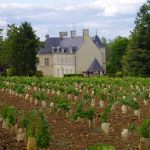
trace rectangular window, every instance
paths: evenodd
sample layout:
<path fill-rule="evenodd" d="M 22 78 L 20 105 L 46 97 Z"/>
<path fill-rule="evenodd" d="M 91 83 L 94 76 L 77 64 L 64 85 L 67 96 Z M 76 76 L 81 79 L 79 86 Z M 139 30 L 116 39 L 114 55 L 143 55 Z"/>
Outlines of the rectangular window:
<path fill-rule="evenodd" d="M 45 66 L 49 66 L 49 58 L 45 58 Z"/>

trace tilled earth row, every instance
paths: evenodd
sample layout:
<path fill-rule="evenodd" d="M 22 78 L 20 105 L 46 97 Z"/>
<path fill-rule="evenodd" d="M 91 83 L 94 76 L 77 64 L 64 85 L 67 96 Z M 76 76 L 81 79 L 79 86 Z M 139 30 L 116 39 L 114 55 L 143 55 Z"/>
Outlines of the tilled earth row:
<path fill-rule="evenodd" d="M 71 122 L 67 119 L 65 118 L 65 114 L 60 114 L 60 112 L 56 112 L 52 114 L 49 114 L 50 132 L 51 136 L 50 140 L 50 149 L 53 150 L 85 150 L 91 145 L 98 143 L 109 144 L 115 146 L 116 150 L 129 150 L 129 145 L 137 147 L 139 141 L 139 137 L 135 134 L 131 135 L 128 143 L 123 143 L 120 137 L 121 132 L 123 128 L 127 128 L 129 124 L 133 123 L 138 124 L 140 124 L 143 119 L 149 116 L 150 112 L 149 107 L 150 109 L 150 105 L 149 104 L 147 108 L 142 104 L 141 103 L 142 112 L 141 119 L 139 120 L 135 117 L 131 111 L 132 110 L 128 110 L 129 114 L 124 114 L 124 115 L 121 113 L 120 106 L 117 106 L 117 109 L 113 112 L 111 114 L 110 119 L 111 127 L 111 131 L 109 135 L 107 137 L 100 129 L 100 122 L 97 118 L 96 121 L 96 128 L 92 130 L 88 129 L 88 125 L 87 121 L 79 122 Z M 3 103 L 15 106 L 17 108 L 23 110 L 27 110 L 31 109 L 40 108 L 40 106 L 35 106 L 28 101 L 26 101 L 22 98 L 17 97 L 7 94 L 9 93 L 4 93 L 0 92 L 0 102 Z M 11 137 L 9 133 L 0 128 L 0 143 L 5 143 L 4 146 L 0 144 L 0 150 L 4 147 L 3 149 L 22 150 L 24 149 L 23 144 L 19 143 L 13 138 L 15 137 Z M 103 111 L 98 109 L 97 107 L 97 111 Z M 8 135 L 8 138 L 4 138 L 2 137 L 7 137 Z"/>

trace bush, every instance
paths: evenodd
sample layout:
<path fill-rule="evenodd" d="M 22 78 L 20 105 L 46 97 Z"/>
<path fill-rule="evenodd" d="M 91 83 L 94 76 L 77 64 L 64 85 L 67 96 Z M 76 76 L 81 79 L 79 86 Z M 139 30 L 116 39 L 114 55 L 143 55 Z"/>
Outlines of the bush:
<path fill-rule="evenodd" d="M 113 146 L 100 144 L 96 144 L 88 148 L 88 150 L 115 150 L 115 148 Z"/>
<path fill-rule="evenodd" d="M 138 130 L 139 130 L 139 133 L 141 137 L 145 138 L 149 138 L 149 134 L 150 124 L 150 119 L 145 119 L 144 121 L 140 126 Z"/>
<path fill-rule="evenodd" d="M 122 71 L 118 71 L 115 76 L 116 77 L 121 77 L 121 79 L 124 75 Z"/>
<path fill-rule="evenodd" d="M 35 76 L 38 77 L 43 77 L 44 76 L 42 71 L 36 71 L 36 72 Z"/>
<path fill-rule="evenodd" d="M 42 91 L 37 91 L 39 92 L 34 92 L 32 95 L 33 98 L 40 100 L 47 100 L 48 98 L 46 94 Z"/>
<path fill-rule="evenodd" d="M 83 77 L 83 74 L 65 74 L 64 77 Z"/>
<path fill-rule="evenodd" d="M 9 68 L 7 71 L 7 76 L 15 76 L 16 74 L 16 69 L 14 68 Z"/>

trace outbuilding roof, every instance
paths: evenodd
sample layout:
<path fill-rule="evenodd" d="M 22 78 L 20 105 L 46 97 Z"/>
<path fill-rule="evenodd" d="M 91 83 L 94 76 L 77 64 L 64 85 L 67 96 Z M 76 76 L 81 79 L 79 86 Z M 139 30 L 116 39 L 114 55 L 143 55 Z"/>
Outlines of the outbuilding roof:
<path fill-rule="evenodd" d="M 86 72 L 93 72 L 104 71 L 103 67 L 101 65 L 97 59 L 95 58 L 94 60 Z"/>

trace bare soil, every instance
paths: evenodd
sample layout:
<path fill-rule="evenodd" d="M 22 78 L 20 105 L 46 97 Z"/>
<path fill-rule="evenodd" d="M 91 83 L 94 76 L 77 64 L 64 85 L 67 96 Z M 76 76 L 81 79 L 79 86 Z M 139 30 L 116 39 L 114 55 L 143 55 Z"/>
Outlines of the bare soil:
<path fill-rule="evenodd" d="M 147 107 L 145 107 L 142 101 L 141 102 L 141 117 L 140 121 L 136 116 L 134 116 L 133 110 L 128 109 L 128 113 L 126 114 L 122 114 L 121 110 L 121 106 L 117 105 L 116 109 L 111 113 L 110 119 L 110 123 L 111 127 L 110 130 L 110 134 L 107 136 L 102 132 L 100 128 L 101 124 L 99 117 L 99 113 L 103 110 L 99 108 L 101 107 L 96 106 L 97 115 L 96 120 L 96 128 L 92 129 L 88 129 L 88 121 L 85 120 L 81 122 L 70 122 L 68 118 L 65 117 L 65 113 L 64 112 L 60 112 L 50 113 L 48 107 L 46 111 L 48 112 L 50 127 L 50 133 L 51 137 L 50 144 L 50 149 L 53 150 L 85 150 L 90 146 L 98 143 L 109 144 L 115 146 L 116 150 L 129 150 L 129 147 L 134 147 L 134 150 L 136 150 L 139 142 L 139 136 L 135 133 L 131 134 L 128 143 L 124 143 L 121 139 L 121 133 L 124 128 L 128 128 L 130 124 L 134 123 L 138 125 L 146 118 L 150 115 L 150 105 L 149 103 Z M 17 108 L 22 110 L 26 110 L 38 108 L 38 109 L 42 106 L 35 106 L 28 101 L 27 101 L 22 98 L 21 98 L 7 94 L 9 93 L 0 92 L 0 103 L 3 103 L 15 106 Z M 9 149 L 16 150 L 23 150 L 24 148 L 21 144 L 16 141 L 8 132 L 0 128 L 0 150 L 3 148 L 9 150 Z"/>

